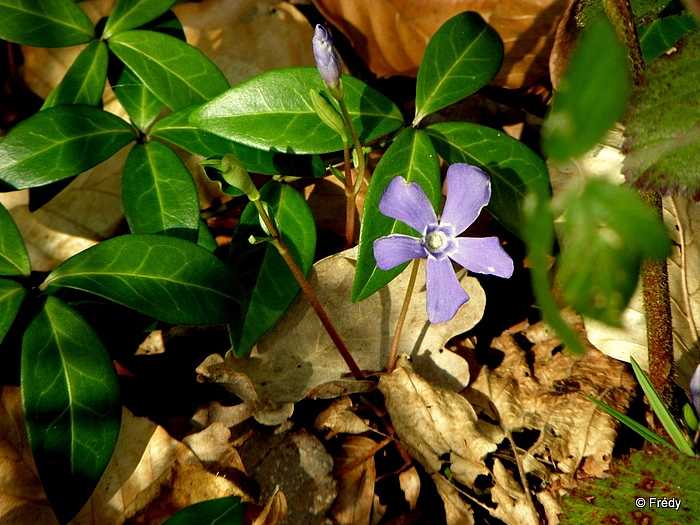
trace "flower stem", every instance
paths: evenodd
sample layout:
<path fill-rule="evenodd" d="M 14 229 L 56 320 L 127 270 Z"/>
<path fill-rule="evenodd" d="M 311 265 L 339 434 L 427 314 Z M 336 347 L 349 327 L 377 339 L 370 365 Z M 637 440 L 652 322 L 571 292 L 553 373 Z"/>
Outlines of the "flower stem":
<path fill-rule="evenodd" d="M 393 372 L 396 367 L 398 349 L 400 337 L 405 320 L 415 284 L 419 266 L 420 259 L 414 259 L 412 263 L 411 272 L 403 304 L 397 322 L 390 350 L 390 352 L 387 364 L 387 373 Z"/>
<path fill-rule="evenodd" d="M 343 136 L 344 156 L 345 190 L 346 202 L 346 216 L 344 249 L 346 250 L 352 247 L 354 241 L 355 219 L 355 196 L 352 179 L 352 171 L 350 150 L 348 146 L 347 139 Z"/>
<path fill-rule="evenodd" d="M 350 248 L 354 241 L 355 221 L 356 197 L 360 190 L 365 176 L 366 166 L 365 158 L 360 140 L 346 106 L 343 98 L 337 100 L 344 120 L 353 142 L 353 146 L 357 154 L 358 162 L 356 177 L 354 183 L 352 182 L 351 171 L 351 158 L 349 152 L 345 151 L 345 173 L 346 215 L 345 248 Z"/>
<path fill-rule="evenodd" d="M 358 380 L 365 379 L 364 375 L 358 366 L 335 328 L 308 281 L 301 271 L 285 244 L 275 226 L 265 211 L 260 200 L 258 199 L 253 201 L 265 225 L 273 238 L 272 242 L 277 249 L 294 276 L 322 324 L 348 366 L 354 378 Z"/>

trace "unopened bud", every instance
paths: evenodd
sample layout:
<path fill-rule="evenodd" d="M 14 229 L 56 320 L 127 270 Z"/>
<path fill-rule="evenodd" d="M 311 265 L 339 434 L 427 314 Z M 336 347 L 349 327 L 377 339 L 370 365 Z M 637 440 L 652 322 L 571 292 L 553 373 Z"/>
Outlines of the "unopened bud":
<path fill-rule="evenodd" d="M 317 68 L 324 82 L 329 89 L 333 97 L 339 100 L 343 98 L 343 92 L 339 58 L 333 46 L 332 38 L 326 29 L 320 25 L 316 25 L 314 36 L 312 40 L 312 46 Z"/>
<path fill-rule="evenodd" d="M 700 415 L 700 364 L 696 368 L 696 369 L 691 378 L 689 387 L 691 396 L 691 400 L 693 404 L 696 414 Z"/>

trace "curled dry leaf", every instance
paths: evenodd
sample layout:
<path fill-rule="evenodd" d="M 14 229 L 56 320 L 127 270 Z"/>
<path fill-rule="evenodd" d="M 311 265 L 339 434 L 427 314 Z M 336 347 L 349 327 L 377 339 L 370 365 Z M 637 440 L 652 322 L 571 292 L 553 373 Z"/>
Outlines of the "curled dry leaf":
<path fill-rule="evenodd" d="M 335 459 L 335 466 L 336 478 L 338 482 L 338 494 L 330 513 L 338 525 L 364 525 L 370 522 L 373 504 L 376 475 L 376 469 L 373 451 L 376 446 L 376 442 L 366 436 L 347 436 L 344 440 L 340 450 Z M 362 462 L 351 469 L 345 470 L 359 460 Z"/>
<path fill-rule="evenodd" d="M 271 405 L 298 402 L 313 391 L 314 396 L 328 384 L 342 394 L 351 392 L 340 388 L 340 383 L 348 373 L 348 369 L 304 296 L 300 295 L 276 327 L 262 339 L 248 357 L 237 359 L 229 354 L 220 366 L 248 377 L 261 403 Z M 380 371 L 386 366 L 392 335 L 404 297 L 409 274 L 405 272 L 380 291 L 362 302 L 354 304 L 349 301 L 354 275 L 356 250 L 349 250 L 322 260 L 315 264 L 309 280 L 323 306 L 361 369 L 371 371 Z M 399 351 L 412 356 L 415 368 L 419 373 L 445 388 L 457 391 L 462 390 L 469 381 L 469 369 L 466 360 L 442 347 L 449 338 L 472 328 L 482 317 L 485 304 L 485 295 L 477 280 L 461 273 L 461 283 L 471 298 L 450 322 L 434 325 L 428 323 L 425 308 L 425 271 L 420 270 L 400 340 Z M 346 380 L 347 387 L 358 386 L 358 382 Z M 216 381 L 216 375 L 210 368 L 209 374 Z M 360 382 L 360 388 L 367 388 Z"/>
<path fill-rule="evenodd" d="M 412 466 L 408 469 L 401 472 L 398 477 L 401 489 L 404 493 L 404 496 L 409 505 L 409 510 L 413 510 L 416 506 L 420 494 L 421 484 L 420 477 L 415 467 Z"/>
<path fill-rule="evenodd" d="M 320 431 L 329 431 L 326 440 L 340 433 L 353 434 L 360 434 L 371 430 L 367 423 L 358 416 L 352 410 L 352 401 L 349 396 L 342 396 L 334 401 L 331 405 L 317 416 L 314 426 L 315 430 Z"/>
<path fill-rule="evenodd" d="M 443 23 L 456 14 L 466 11 L 476 11 L 494 27 L 504 41 L 505 57 L 503 66 L 492 83 L 513 89 L 529 85 L 547 73 L 549 56 L 559 18 L 566 8 L 567 0 L 374 0 L 313 0 L 320 11 L 348 37 L 356 52 L 368 65 L 371 71 L 380 77 L 397 76 L 416 76 L 426 45 L 431 37 Z"/>

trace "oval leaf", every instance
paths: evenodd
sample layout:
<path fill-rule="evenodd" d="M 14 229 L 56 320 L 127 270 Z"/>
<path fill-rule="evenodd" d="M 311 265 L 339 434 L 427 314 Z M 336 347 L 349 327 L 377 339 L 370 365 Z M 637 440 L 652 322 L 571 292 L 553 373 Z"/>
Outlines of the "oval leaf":
<path fill-rule="evenodd" d="M 19 231 L 15 223 L 10 214 L 0 202 L 0 230 L 2 233 L 0 236 L 0 275 L 9 276 L 29 276 L 31 272 L 31 264 L 26 247 Z"/>
<path fill-rule="evenodd" d="M 344 146 L 341 137 L 324 124 L 314 109 L 309 92 L 325 90 L 325 86 L 316 68 L 302 67 L 269 71 L 232 88 L 194 112 L 191 117 L 192 123 L 200 128 L 225 138 L 257 148 L 279 152 L 298 153 L 324 153 L 341 150 Z M 362 143 L 379 138 L 400 128 L 404 123 L 399 109 L 385 97 L 359 80 L 349 76 L 342 76 L 347 108 Z"/>
<path fill-rule="evenodd" d="M 497 32 L 488 25 L 478 13 L 466 12 L 455 16 L 444 23 L 431 39 L 427 46 L 418 72 L 416 88 L 416 116 L 413 124 L 418 124 L 425 116 L 460 100 L 473 93 L 488 83 L 500 69 L 504 54 L 503 42 Z"/>
<path fill-rule="evenodd" d="M 592 148 L 622 115 L 628 100 L 631 87 L 631 77 L 627 52 L 619 41 L 611 24 L 606 18 L 598 18 L 586 27 L 560 82 L 550 111 L 542 127 L 542 147 L 548 157 L 559 160 L 580 156 Z"/>
<path fill-rule="evenodd" d="M 17 189 L 40 186 L 76 175 L 107 159 L 136 138 L 135 130 L 121 118 L 100 109 L 88 106 L 57 106 L 39 112 L 12 129 L 0 143 L 0 179 Z"/>
<path fill-rule="evenodd" d="M 492 186 L 492 196 L 487 208 L 490 213 L 512 232 L 522 238 L 523 234 L 521 214 L 522 203 L 528 190 L 544 195 L 549 195 L 549 178 L 546 165 L 542 159 L 525 145 L 502 132 L 478 124 L 448 122 L 428 126 L 425 130 L 429 135 L 437 151 L 447 164 L 463 162 L 479 167 L 490 175 Z"/>
<path fill-rule="evenodd" d="M 92 106 L 97 106 L 101 103 L 107 75 L 108 57 L 107 46 L 103 41 L 93 40 L 78 56 L 66 73 L 60 84 L 49 94 L 42 107 L 44 109 L 62 104 L 80 104 Z"/>
<path fill-rule="evenodd" d="M 239 357 L 248 353 L 259 339 L 275 325 L 292 303 L 300 290 L 299 285 L 276 248 L 269 242 L 251 245 L 248 240 L 250 236 L 260 237 L 265 235 L 260 225 L 258 211 L 251 202 L 242 214 L 231 241 L 229 266 L 234 274 L 234 281 L 242 310 L 237 322 L 229 324 L 230 335 L 234 353 Z M 284 241 L 304 275 L 308 274 L 313 263 L 316 243 L 316 234 L 314 218 L 305 199 L 292 187 L 272 180 L 261 189 L 261 198 L 269 207 Z"/>
<path fill-rule="evenodd" d="M 165 140 L 203 157 L 221 157 L 226 154 L 232 154 L 238 158 L 249 172 L 272 175 L 283 175 L 303 177 L 322 177 L 326 175 L 325 163 L 318 155 L 295 155 L 259 149 L 225 139 L 214 134 L 203 131 L 189 123 L 189 116 L 194 108 L 190 107 L 173 113 L 161 119 L 153 126 L 150 135 Z"/>
<path fill-rule="evenodd" d="M 41 47 L 62 47 L 80 44 L 88 42 L 94 38 L 94 27 L 85 13 L 71 0 L 53 0 L 49 2 L 34 0 L 6 0 L 0 3 L 0 39 L 25 45 Z"/>
<path fill-rule="evenodd" d="M 0 344 L 12 325 L 16 317 L 20 307 L 28 291 L 21 284 L 9 279 L 0 279 Z"/>
<path fill-rule="evenodd" d="M 194 47 L 171 36 L 153 31 L 141 30 L 134 30 L 118 33 L 109 40 L 109 49 L 131 69 L 153 94 L 171 109 L 176 110 L 194 104 L 200 104 L 218 95 L 228 88 L 229 84 L 219 69 L 202 53 Z"/>
<path fill-rule="evenodd" d="M 119 430 L 121 411 L 118 380 L 112 361 L 97 335 L 79 314 L 55 297 L 47 297 L 42 308 L 27 327 L 22 344 L 21 371 L 21 392 L 29 442 L 43 488 L 53 509 L 61 523 L 67 523 L 84 505 L 92 493 L 109 461 L 115 446 Z"/>
<path fill-rule="evenodd" d="M 153 233 L 169 235 L 196 242 L 199 228 L 199 203 L 197 189 L 191 174 L 174 151 L 162 143 L 156 142 L 149 142 L 145 144 L 136 144 L 129 153 L 122 177 L 122 197 L 126 219 L 132 233 Z"/>
<path fill-rule="evenodd" d="M 131 234 L 104 241 L 68 259 L 51 272 L 41 288 L 49 288 L 62 286 L 90 292 L 131 308 L 139 312 L 172 324 L 226 324 L 236 317 L 238 308 L 231 283 L 232 277 L 227 267 L 206 249 L 185 240 L 159 235 L 143 235 Z"/>
<path fill-rule="evenodd" d="M 126 111 L 133 124 L 140 130 L 146 130 L 155 120 L 164 108 L 164 103 L 150 91 L 131 69 L 126 66 L 111 54 L 112 59 L 110 64 L 109 73 L 110 85 L 115 95 Z"/>
<path fill-rule="evenodd" d="M 170 9 L 178 0 L 119 0 L 115 5 L 108 18 L 103 33 L 103 38 L 108 39 L 116 33 L 136 28 L 155 19 Z"/>
<path fill-rule="evenodd" d="M 194 504 L 178 512 L 166 521 L 163 525 L 189 525 L 196 523 L 199 525 L 242 525 L 246 507 L 246 505 L 241 503 L 241 498 L 236 496 L 218 498 Z"/>
<path fill-rule="evenodd" d="M 388 271 L 384 271 L 377 268 L 373 250 L 373 242 L 380 237 L 396 233 L 416 236 L 416 232 L 404 223 L 385 216 L 379 211 L 379 201 L 388 184 L 397 176 L 401 175 L 409 182 L 417 182 L 423 189 L 437 212 L 442 201 L 440 171 L 436 152 L 427 134 L 423 131 L 410 127 L 403 130 L 396 140 L 382 157 L 371 179 L 365 199 L 358 253 L 358 259 L 352 295 L 352 300 L 356 302 L 368 297 L 383 287 L 403 271 L 408 262 Z"/>

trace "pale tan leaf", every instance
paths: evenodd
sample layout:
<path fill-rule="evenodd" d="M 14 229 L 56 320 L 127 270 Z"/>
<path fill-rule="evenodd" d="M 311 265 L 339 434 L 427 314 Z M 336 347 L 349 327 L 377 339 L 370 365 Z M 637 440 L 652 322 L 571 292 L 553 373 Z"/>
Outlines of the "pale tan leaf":
<path fill-rule="evenodd" d="M 318 431 L 330 431 L 326 439 L 327 439 L 339 433 L 356 434 L 360 434 L 371 430 L 367 423 L 358 416 L 352 410 L 352 401 L 349 396 L 342 396 L 334 401 L 331 405 L 317 416 L 314 427 Z"/>
<path fill-rule="evenodd" d="M 477 476 L 491 474 L 482 461 L 488 454 L 496 450 L 497 444 L 506 436 L 501 432 L 485 432 L 486 424 L 480 421 L 470 403 L 457 393 L 435 387 L 415 373 L 407 360 L 401 360 L 394 373 L 380 377 L 379 388 L 385 398 L 386 407 L 398 436 L 411 455 L 419 461 L 430 474 L 438 473 L 448 465 L 455 479 L 468 487 L 472 487 Z"/>
<path fill-rule="evenodd" d="M 344 440 L 339 453 L 335 460 L 335 472 L 342 472 L 342 475 L 335 475 L 338 482 L 338 495 L 331 510 L 331 515 L 338 525 L 365 525 L 369 523 L 373 504 L 376 472 L 373 450 L 376 446 L 376 442 L 365 436 L 348 436 Z M 350 470 L 345 470 L 359 460 L 363 461 Z"/>
<path fill-rule="evenodd" d="M 538 516 L 533 513 L 533 509 L 527 501 L 521 486 L 517 483 L 506 469 L 498 458 L 494 458 L 494 464 L 492 469 L 494 485 L 491 489 L 491 497 L 493 501 L 498 506 L 490 513 L 495 517 L 509 525 L 538 525 L 539 521 Z"/>
<path fill-rule="evenodd" d="M 442 24 L 454 15 L 466 11 L 477 11 L 499 33 L 504 42 L 505 50 L 504 64 L 492 84 L 513 88 L 531 84 L 547 73 L 549 56 L 559 18 L 566 8 L 567 0 L 382 0 L 378 1 L 360 0 L 313 0 L 320 11 L 350 39 L 356 53 L 368 64 L 371 71 L 380 77 L 397 76 L 416 76 L 427 42 Z"/>
<path fill-rule="evenodd" d="M 401 472 L 398 477 L 399 479 L 399 484 L 406 500 L 409 504 L 409 509 L 411 510 L 415 509 L 420 494 L 421 484 L 420 477 L 415 467 L 412 466 L 408 469 Z"/>
<path fill-rule="evenodd" d="M 221 366 L 246 375 L 252 383 L 261 403 L 273 405 L 296 402 L 326 383 L 335 384 L 348 374 L 348 369 L 304 296 L 300 296 L 272 331 L 261 340 L 248 357 L 238 359 L 229 355 Z M 405 272 L 380 291 L 359 304 L 350 301 L 355 265 L 355 250 L 349 250 L 316 263 L 309 279 L 317 294 L 360 368 L 369 371 L 379 371 L 385 368 L 393 331 L 405 293 L 409 272 Z M 451 321 L 435 325 L 428 324 L 425 308 L 425 270 L 420 269 L 399 345 L 399 351 L 412 356 L 415 368 L 420 374 L 443 387 L 457 391 L 462 390 L 470 380 L 468 363 L 455 353 L 444 349 L 444 345 L 450 337 L 468 330 L 476 324 L 483 314 L 485 295 L 477 280 L 461 273 L 461 283 L 471 298 Z"/>
<path fill-rule="evenodd" d="M 276 489 L 258 516 L 252 521 L 251 525 L 276 525 L 282 521 L 286 516 L 288 512 L 288 507 L 285 495 L 281 490 Z"/>
<path fill-rule="evenodd" d="M 446 518 L 446 525 L 474 525 L 475 523 L 472 508 L 465 502 L 456 488 L 440 474 L 433 474 L 432 477 L 435 482 L 438 492 L 443 502 Z"/>

